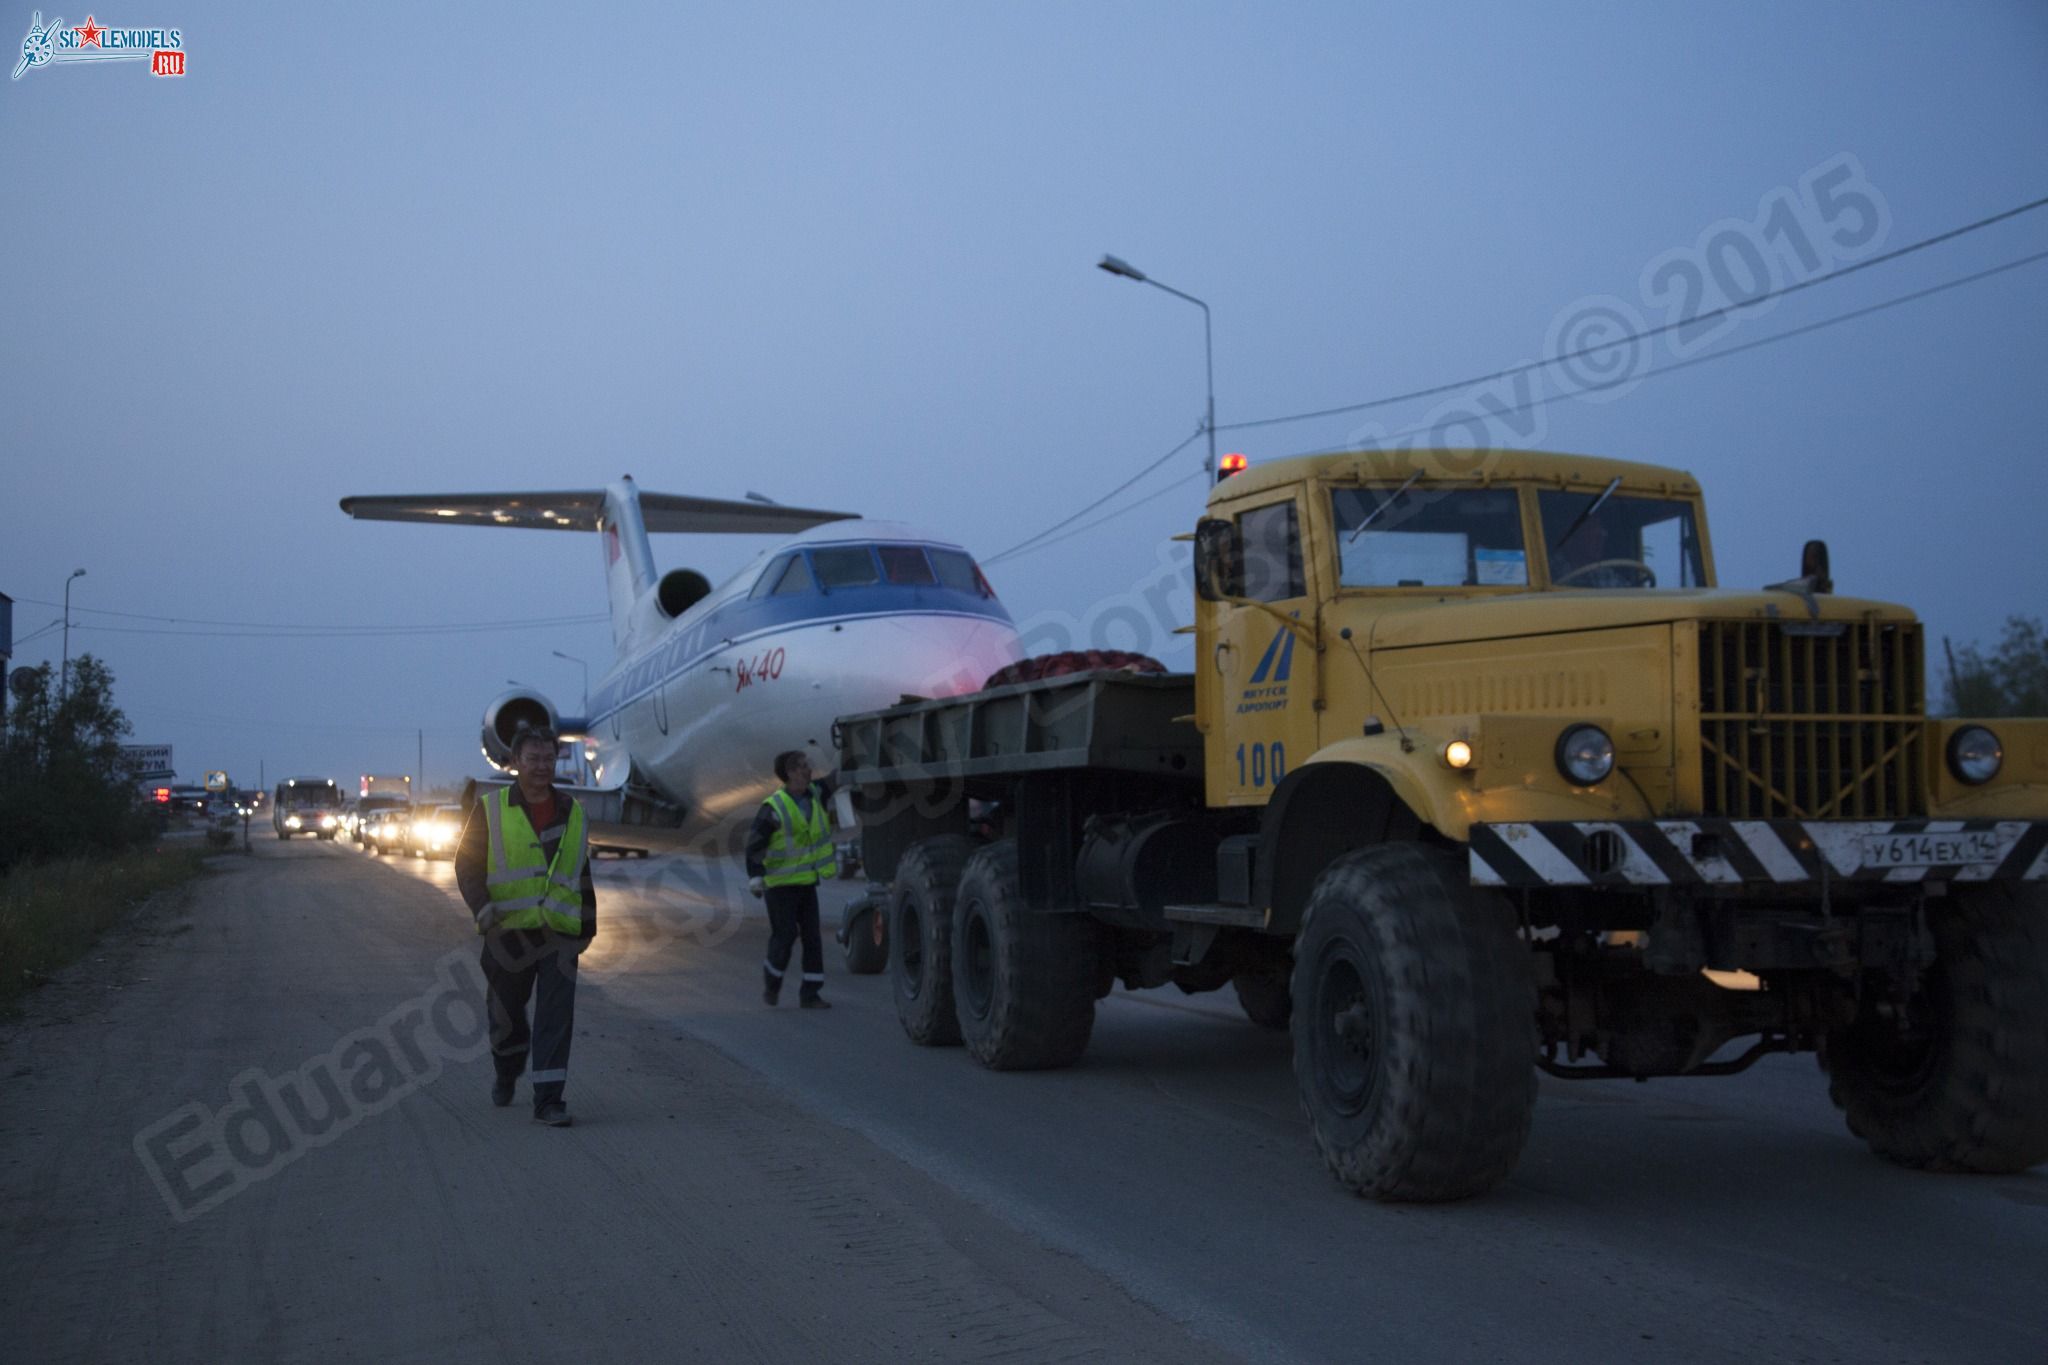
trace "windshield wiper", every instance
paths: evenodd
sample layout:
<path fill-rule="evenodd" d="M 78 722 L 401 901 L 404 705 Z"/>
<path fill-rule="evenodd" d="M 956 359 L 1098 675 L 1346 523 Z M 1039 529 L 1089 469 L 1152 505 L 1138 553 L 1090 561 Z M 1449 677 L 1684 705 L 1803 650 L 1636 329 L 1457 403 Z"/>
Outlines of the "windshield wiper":
<path fill-rule="evenodd" d="M 1418 470 L 1413 473 L 1383 501 L 1372 508 L 1353 531 L 1345 543 L 1352 544 L 1365 529 L 1414 485 L 1422 476 L 1423 471 Z"/>
<path fill-rule="evenodd" d="M 1552 552 L 1559 550 L 1569 541 L 1604 504 L 1615 491 L 1622 481 L 1620 477 L 1615 477 L 1583 510 L 1551 547 Z"/>

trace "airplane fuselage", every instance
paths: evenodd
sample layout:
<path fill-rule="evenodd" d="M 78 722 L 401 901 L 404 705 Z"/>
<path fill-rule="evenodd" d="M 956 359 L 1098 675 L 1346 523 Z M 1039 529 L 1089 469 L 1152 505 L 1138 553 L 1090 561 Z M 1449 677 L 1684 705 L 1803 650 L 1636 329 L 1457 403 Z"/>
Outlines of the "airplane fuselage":
<path fill-rule="evenodd" d="M 773 756 L 787 749 L 804 749 L 820 773 L 835 766 L 832 726 L 837 716 L 893 703 L 904 695 L 943 696 L 973 690 L 1017 656 L 1017 634 L 1008 614 L 977 576 L 971 588 L 939 582 L 898 582 L 888 576 L 922 552 L 965 556 L 956 548 L 901 527 L 843 521 L 825 526 L 772 551 L 683 615 L 605 676 L 591 696 L 586 742 L 597 788 L 650 788 L 674 808 L 675 823 L 638 820 L 625 828 L 603 821 L 606 837 L 653 848 L 695 843 L 724 822 L 747 820 L 774 785 Z M 843 578 L 864 549 L 875 557 L 873 583 L 827 582 L 835 569 Z M 800 590 L 773 591 L 792 558 L 803 561 Z"/>

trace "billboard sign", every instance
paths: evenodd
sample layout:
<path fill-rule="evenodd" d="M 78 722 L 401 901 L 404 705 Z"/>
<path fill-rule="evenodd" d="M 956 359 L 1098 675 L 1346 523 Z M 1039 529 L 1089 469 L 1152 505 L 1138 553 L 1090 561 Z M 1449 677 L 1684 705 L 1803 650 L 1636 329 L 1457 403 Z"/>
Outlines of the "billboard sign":
<path fill-rule="evenodd" d="M 148 779 L 173 776 L 175 772 L 172 760 L 172 745 L 122 745 L 121 752 L 123 760 L 130 770 L 132 776 L 138 779 Z"/>

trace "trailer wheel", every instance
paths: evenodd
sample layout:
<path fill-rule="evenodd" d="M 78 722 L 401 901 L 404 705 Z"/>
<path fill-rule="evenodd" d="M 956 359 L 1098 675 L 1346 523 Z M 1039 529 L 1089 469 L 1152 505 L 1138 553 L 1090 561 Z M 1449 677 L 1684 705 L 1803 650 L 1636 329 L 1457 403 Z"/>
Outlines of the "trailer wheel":
<path fill-rule="evenodd" d="M 888 963 L 885 908 L 871 902 L 867 906 L 856 911 L 845 927 L 844 960 L 847 972 L 856 975 L 871 975 L 880 973 Z"/>
<path fill-rule="evenodd" d="M 1289 1028 L 1292 1011 L 1292 995 L 1288 973 L 1283 967 L 1249 969 L 1239 973 L 1231 979 L 1239 1002 L 1247 1018 L 1261 1029 L 1282 1030 Z"/>
<path fill-rule="evenodd" d="M 1844 1112 L 1848 1127 L 1877 1153 L 1904 1166 L 1937 1171 L 2013 1174 L 2048 1160 L 2048 923 L 2048 887 L 1983 887 L 1958 892 L 1948 907 L 1929 912 L 1937 957 L 1902 1008 L 1867 994 L 1862 1014 L 1851 1026 L 1827 1035 L 1821 1056 L 1830 1077 L 1830 1098 Z"/>
<path fill-rule="evenodd" d="M 951 1046 L 961 1042 L 952 993 L 951 924 L 954 896 L 973 846 L 963 835 L 942 835 L 917 842 L 899 860 L 886 929 L 894 997 L 900 1022 L 911 1041 L 922 1046 Z"/>
<path fill-rule="evenodd" d="M 1529 1132 L 1537 1087 L 1534 1067 L 1536 1003 L 1532 961 L 1506 900 L 1471 889 L 1453 855 L 1410 844 L 1389 844 L 1351 852 L 1327 867 L 1311 895 L 1296 948 L 1292 982 L 1294 1071 L 1314 1139 L 1337 1179 L 1360 1195 L 1385 1200 L 1439 1201 L 1468 1197 L 1494 1186 L 1512 1170 Z"/>
<path fill-rule="evenodd" d="M 1084 914 L 1036 912 L 1025 907 L 1019 889 L 1015 840 L 1002 840 L 985 846 L 967 863 L 954 904 L 953 984 L 963 1042 L 976 1061 L 994 1070 L 1050 1069 L 1070 1065 L 1083 1054 L 1092 1031 L 1100 952 L 1097 925 Z"/>

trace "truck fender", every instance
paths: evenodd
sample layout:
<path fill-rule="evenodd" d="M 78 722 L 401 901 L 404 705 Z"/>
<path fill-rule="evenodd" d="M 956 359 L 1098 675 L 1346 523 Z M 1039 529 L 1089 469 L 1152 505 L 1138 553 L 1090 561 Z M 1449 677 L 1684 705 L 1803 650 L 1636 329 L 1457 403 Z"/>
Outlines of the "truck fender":
<path fill-rule="evenodd" d="M 1324 749 L 1282 779 L 1262 815 L 1253 903 L 1270 907 L 1269 929 L 1290 934 L 1296 931 L 1312 890 L 1326 867 L 1345 853 L 1378 843 L 1412 841 L 1435 823 L 1437 803 L 1411 770 L 1396 761 L 1402 754 L 1390 737 L 1387 756 L 1375 752 L 1371 741 L 1347 741 Z"/>

